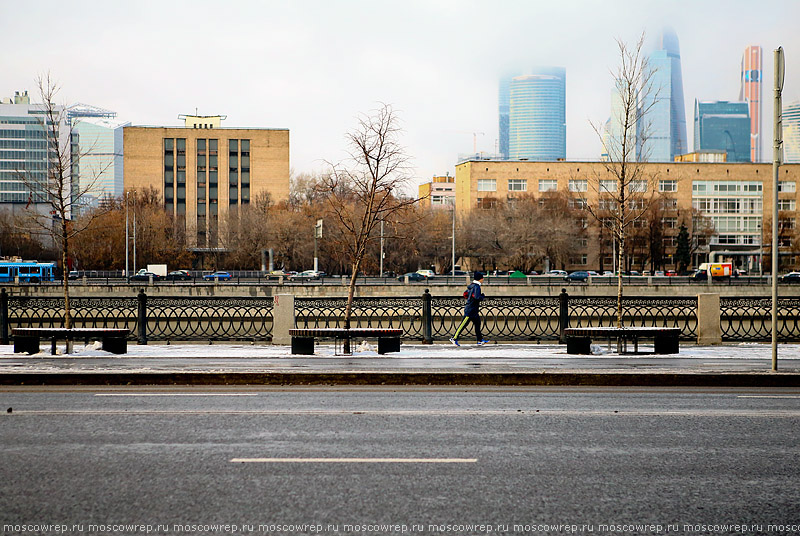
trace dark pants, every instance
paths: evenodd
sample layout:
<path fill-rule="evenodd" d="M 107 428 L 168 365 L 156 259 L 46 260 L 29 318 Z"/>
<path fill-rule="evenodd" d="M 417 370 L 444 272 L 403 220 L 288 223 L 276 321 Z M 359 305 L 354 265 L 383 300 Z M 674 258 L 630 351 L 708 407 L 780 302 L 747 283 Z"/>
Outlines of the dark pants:
<path fill-rule="evenodd" d="M 465 316 L 460 324 L 457 329 L 453 338 L 457 340 L 469 321 L 471 321 L 474 327 L 476 338 L 478 342 L 482 341 L 483 339 L 481 332 L 481 322 L 479 314 L 476 313 L 472 315 Z"/>

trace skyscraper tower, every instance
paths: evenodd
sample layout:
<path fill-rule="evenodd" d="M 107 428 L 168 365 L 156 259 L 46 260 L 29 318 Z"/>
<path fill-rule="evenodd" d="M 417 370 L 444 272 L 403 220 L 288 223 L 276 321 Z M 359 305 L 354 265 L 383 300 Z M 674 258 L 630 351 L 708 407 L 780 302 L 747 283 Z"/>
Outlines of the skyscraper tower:
<path fill-rule="evenodd" d="M 782 124 L 783 130 L 783 139 L 784 163 L 800 163 L 800 101 L 783 106 Z"/>
<path fill-rule="evenodd" d="M 655 162 L 673 161 L 675 156 L 687 153 L 688 149 L 684 100 L 679 45 L 678 38 L 672 29 L 665 28 L 660 35 L 659 48 L 651 54 L 649 59 L 650 65 L 655 71 L 653 78 L 654 89 L 658 92 L 655 103 L 644 120 L 646 125 L 640 125 L 642 132 L 646 132 L 645 149 L 647 160 Z"/>
<path fill-rule="evenodd" d="M 741 70 L 741 82 L 739 100 L 747 102 L 749 106 L 750 122 L 751 162 L 760 162 L 762 158 L 762 143 L 761 139 L 762 123 L 762 104 L 761 100 L 762 88 L 762 48 L 757 45 L 749 45 L 745 50 L 742 57 Z"/>
<path fill-rule="evenodd" d="M 498 151 L 502 158 L 507 159 L 509 156 L 509 119 L 510 97 L 510 85 L 513 75 L 507 75 L 500 78 L 498 97 L 499 127 L 499 144 Z"/>
<path fill-rule="evenodd" d="M 566 159 L 566 119 L 565 108 L 566 78 L 565 69 L 560 67 L 545 67 L 537 69 L 531 74 L 514 77 L 511 81 L 509 95 L 509 159 L 544 160 Z"/>

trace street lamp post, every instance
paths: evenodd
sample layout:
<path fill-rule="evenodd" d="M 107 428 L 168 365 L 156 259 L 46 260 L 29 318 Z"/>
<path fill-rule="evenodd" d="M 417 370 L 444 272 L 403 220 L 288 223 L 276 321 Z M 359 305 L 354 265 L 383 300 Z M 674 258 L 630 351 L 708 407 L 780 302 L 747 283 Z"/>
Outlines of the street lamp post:
<path fill-rule="evenodd" d="M 779 169 L 782 158 L 782 92 L 784 81 L 784 57 L 782 47 L 778 47 L 774 52 L 774 125 L 773 172 L 772 241 L 772 309 L 771 313 L 772 335 L 772 370 L 777 371 L 777 339 L 778 331 L 777 322 L 778 318 L 777 309 L 777 279 L 779 259 L 778 242 L 778 201 Z"/>
<path fill-rule="evenodd" d="M 451 247 L 452 256 L 451 263 L 452 276 L 455 277 L 455 223 L 456 219 L 455 212 L 456 214 L 455 200 L 453 200 L 452 207 L 452 233 L 451 238 L 452 242 Z"/>
<path fill-rule="evenodd" d="M 381 218 L 380 225 L 380 269 L 379 267 L 380 273 L 380 277 L 383 278 L 384 268 L 384 220 Z"/>

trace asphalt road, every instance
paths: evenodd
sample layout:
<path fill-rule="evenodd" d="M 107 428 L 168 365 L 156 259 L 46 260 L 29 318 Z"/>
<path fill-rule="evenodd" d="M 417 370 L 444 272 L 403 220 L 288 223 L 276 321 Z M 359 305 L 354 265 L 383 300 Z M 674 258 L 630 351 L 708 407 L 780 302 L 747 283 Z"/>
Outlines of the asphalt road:
<path fill-rule="evenodd" d="M 0 388 L 0 528 L 3 534 L 201 534 L 212 533 L 311 534 L 519 534 L 613 533 L 620 534 L 797 534 L 800 523 L 800 390 L 687 389 L 483 388 L 39 388 Z"/>

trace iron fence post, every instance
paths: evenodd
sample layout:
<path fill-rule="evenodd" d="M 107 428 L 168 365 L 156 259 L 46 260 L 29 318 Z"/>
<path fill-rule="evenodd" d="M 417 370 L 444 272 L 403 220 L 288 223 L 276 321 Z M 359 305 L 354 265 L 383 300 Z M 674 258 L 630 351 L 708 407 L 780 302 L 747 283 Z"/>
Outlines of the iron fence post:
<path fill-rule="evenodd" d="M 147 345 L 147 297 L 143 289 L 140 289 L 138 296 L 138 345 Z"/>
<path fill-rule="evenodd" d="M 6 289 L 2 288 L 0 291 L 0 344 L 5 345 L 9 345 L 8 328 L 8 295 Z"/>
<path fill-rule="evenodd" d="M 423 335 L 422 344 L 433 344 L 432 331 L 432 321 L 431 306 L 432 298 L 428 288 L 427 288 L 422 296 L 422 313 Z"/>
<path fill-rule="evenodd" d="M 564 330 L 569 327 L 569 296 L 564 287 L 559 296 L 560 307 L 559 322 L 559 342 L 563 344 L 566 342 Z"/>

